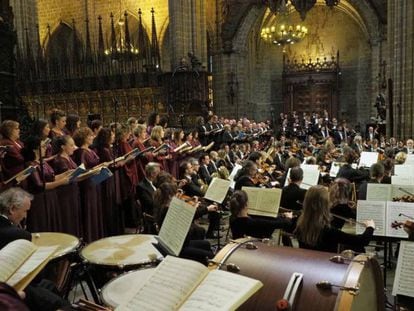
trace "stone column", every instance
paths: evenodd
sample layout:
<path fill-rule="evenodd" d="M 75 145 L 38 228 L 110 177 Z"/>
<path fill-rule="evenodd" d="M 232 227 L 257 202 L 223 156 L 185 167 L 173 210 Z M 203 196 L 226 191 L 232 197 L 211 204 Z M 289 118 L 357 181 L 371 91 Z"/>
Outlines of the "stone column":
<path fill-rule="evenodd" d="M 169 27 L 170 45 L 171 70 L 174 70 L 178 65 L 183 57 L 187 57 L 188 52 L 192 52 L 202 63 L 205 67 L 207 63 L 207 45 L 206 22 L 206 17 L 205 0 L 194 0 L 190 1 L 184 0 L 169 0 L 169 12 L 170 22 Z"/>
<path fill-rule="evenodd" d="M 394 114 L 388 118 L 393 118 L 394 124 L 393 129 L 388 129 L 390 134 L 396 136 L 400 139 L 406 139 L 412 137 L 414 133 L 413 120 L 413 99 L 414 79 L 413 70 L 414 52 L 413 48 L 414 28 L 414 2 L 410 0 L 388 0 L 388 26 L 389 68 L 389 74 L 393 82 L 394 95 L 393 106 Z"/>

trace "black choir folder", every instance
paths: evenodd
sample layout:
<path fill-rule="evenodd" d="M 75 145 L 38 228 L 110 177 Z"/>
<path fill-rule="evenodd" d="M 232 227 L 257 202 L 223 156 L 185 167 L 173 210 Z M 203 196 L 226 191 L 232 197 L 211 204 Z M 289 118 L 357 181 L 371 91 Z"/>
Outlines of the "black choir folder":
<path fill-rule="evenodd" d="M 154 272 L 132 295 L 126 302 L 117 307 L 115 311 L 134 311 L 138 310 L 142 311 L 201 310 L 212 310 L 216 311 L 225 310 L 235 310 L 264 285 L 260 281 L 233 273 L 220 270 L 210 270 L 203 265 L 197 262 L 171 256 L 167 256 L 159 265 Z"/>

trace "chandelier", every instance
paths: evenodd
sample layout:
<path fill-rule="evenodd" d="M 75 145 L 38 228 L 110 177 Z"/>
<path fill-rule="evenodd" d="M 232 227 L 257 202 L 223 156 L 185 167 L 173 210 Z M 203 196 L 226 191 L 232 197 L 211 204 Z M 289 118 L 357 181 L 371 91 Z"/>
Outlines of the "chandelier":
<path fill-rule="evenodd" d="M 318 0 L 290 0 L 291 3 L 294 8 L 298 11 L 300 15 L 302 20 L 305 20 L 306 16 L 306 15 L 315 5 L 317 1 Z M 286 7 L 287 0 L 264 0 L 264 2 L 270 9 L 273 13 L 279 12 L 285 5 Z M 341 0 L 325 0 L 325 4 L 329 7 L 331 8 L 338 5 L 340 1 Z"/>
<path fill-rule="evenodd" d="M 308 29 L 304 26 L 300 24 L 292 25 L 283 23 L 276 26 L 266 27 L 261 30 L 261 36 L 264 40 L 279 46 L 284 46 L 288 44 L 293 44 L 298 42 L 302 40 L 308 33 Z"/>
<path fill-rule="evenodd" d="M 128 13 L 125 11 L 123 18 L 122 17 L 118 20 L 117 24 L 119 31 L 119 37 L 117 38 L 116 36 L 114 19 L 114 15 L 111 13 L 110 17 L 111 19 L 111 37 L 110 39 L 111 43 L 109 47 L 104 51 L 105 55 L 110 56 L 113 58 L 116 58 L 121 56 L 138 55 L 139 49 L 134 46 L 131 41 L 128 24 Z"/>
<path fill-rule="evenodd" d="M 276 11 L 280 17 L 280 22 L 275 25 L 268 27 L 262 28 L 261 33 L 261 38 L 267 42 L 278 45 L 283 47 L 283 52 L 285 52 L 285 46 L 289 44 L 294 44 L 300 41 L 307 35 L 308 31 L 307 27 L 299 23 L 297 24 L 292 24 L 289 17 L 288 7 L 286 1 L 287 0 L 282 0 Z M 270 7 L 272 10 L 273 13 L 272 7 Z"/>

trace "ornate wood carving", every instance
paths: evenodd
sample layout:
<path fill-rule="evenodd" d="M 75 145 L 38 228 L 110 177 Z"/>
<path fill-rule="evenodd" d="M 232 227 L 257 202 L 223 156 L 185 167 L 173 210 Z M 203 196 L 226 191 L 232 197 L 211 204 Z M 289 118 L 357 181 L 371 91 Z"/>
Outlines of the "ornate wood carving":
<path fill-rule="evenodd" d="M 332 117 L 338 117 L 340 81 L 339 52 L 336 59 L 328 60 L 326 59 L 313 62 L 310 60 L 307 62 L 303 61 L 301 62 L 284 60 L 283 82 L 284 112 L 288 113 L 292 111 L 296 111 L 300 113 L 305 112 L 318 112 L 326 109 Z"/>

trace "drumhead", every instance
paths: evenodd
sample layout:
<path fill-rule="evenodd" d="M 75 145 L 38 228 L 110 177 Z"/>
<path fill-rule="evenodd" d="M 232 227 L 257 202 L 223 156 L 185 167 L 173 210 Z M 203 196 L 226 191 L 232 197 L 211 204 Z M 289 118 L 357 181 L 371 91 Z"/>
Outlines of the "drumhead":
<path fill-rule="evenodd" d="M 134 235 L 122 235 L 105 238 L 94 242 L 83 248 L 80 254 L 82 258 L 93 264 L 107 266 L 115 266 L 122 267 L 130 265 L 136 265 L 145 264 L 151 262 L 153 258 L 161 259 L 163 257 L 156 248 L 151 244 L 157 242 L 153 235 L 148 235 L 136 234 Z"/>
<path fill-rule="evenodd" d="M 112 308 L 116 308 L 120 304 L 128 300 L 133 294 L 147 279 L 151 277 L 155 270 L 155 267 L 151 268 L 128 272 L 121 275 L 106 284 L 103 288 L 101 294 L 102 302 L 107 306 Z"/>
<path fill-rule="evenodd" d="M 65 233 L 53 232 L 41 232 L 37 233 L 32 233 L 32 242 L 37 246 L 58 246 L 57 250 L 52 257 L 52 259 L 59 258 L 68 254 L 76 250 L 80 245 L 80 241 L 77 237 Z"/>

